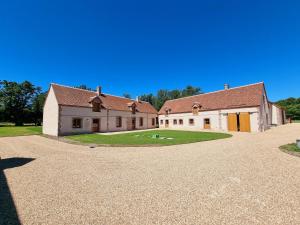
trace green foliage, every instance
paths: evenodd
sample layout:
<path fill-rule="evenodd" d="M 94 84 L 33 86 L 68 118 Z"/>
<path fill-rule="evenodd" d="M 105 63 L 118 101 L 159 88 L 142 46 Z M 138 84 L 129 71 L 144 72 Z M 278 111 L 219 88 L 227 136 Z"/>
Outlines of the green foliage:
<path fill-rule="evenodd" d="M 275 103 L 282 107 L 286 110 L 286 115 L 288 118 L 292 118 L 294 120 L 300 120 L 300 98 L 290 98 L 282 100 L 281 100 Z"/>
<path fill-rule="evenodd" d="M 130 99 L 131 99 L 131 95 L 127 93 L 125 93 L 124 92 L 123 97 Z"/>
<path fill-rule="evenodd" d="M 32 109 L 31 110 L 33 118 L 35 125 L 36 125 L 40 126 L 42 122 L 43 112 L 43 108 L 46 98 L 46 92 L 39 94 L 34 97 L 32 105 Z"/>
<path fill-rule="evenodd" d="M 188 85 L 187 87 L 182 90 L 177 89 L 173 90 L 168 90 L 164 89 L 158 90 L 158 91 L 155 97 L 153 94 L 145 94 L 141 96 L 140 95 L 140 99 L 143 101 L 146 101 L 150 103 L 158 110 L 160 110 L 160 109 L 167 100 L 177 99 L 183 97 L 191 96 L 203 93 L 200 88 L 191 86 L 192 85 Z"/>
<path fill-rule="evenodd" d="M 93 91 L 93 89 L 84 84 L 80 84 L 82 85 L 76 86 L 74 87 L 77 88 L 85 90 Z"/>
<path fill-rule="evenodd" d="M 285 150 L 293 152 L 299 152 L 300 154 L 300 148 L 296 145 L 298 144 L 293 143 L 291 144 L 284 145 L 280 147 L 281 150 Z"/>
<path fill-rule="evenodd" d="M 109 135 L 93 134 L 88 134 L 76 135 L 65 137 L 68 139 L 84 143 L 90 143 L 104 145 L 129 146 L 142 146 L 153 145 L 155 146 L 172 145 L 190 143 L 205 141 L 228 138 L 232 135 L 223 133 L 203 132 L 182 131 L 168 130 L 156 130 L 152 131 L 135 132 L 120 134 Z M 160 138 L 155 138 L 157 136 Z"/>
<path fill-rule="evenodd" d="M 35 97 L 41 92 L 41 88 L 35 86 L 28 81 L 25 81 L 20 83 L 4 80 L 0 82 L 0 102 L 3 107 L 5 112 L 5 116 L 9 122 L 13 122 L 17 125 L 21 125 L 25 122 L 26 116 L 30 111 L 32 106 L 32 102 Z"/>

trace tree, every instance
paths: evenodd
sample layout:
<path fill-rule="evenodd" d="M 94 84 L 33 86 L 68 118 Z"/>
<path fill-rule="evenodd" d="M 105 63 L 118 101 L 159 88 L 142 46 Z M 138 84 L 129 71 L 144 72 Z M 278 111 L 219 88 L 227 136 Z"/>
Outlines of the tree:
<path fill-rule="evenodd" d="M 156 105 L 155 104 L 156 109 L 160 109 L 167 100 L 170 100 L 169 95 L 169 91 L 167 90 L 162 90 L 164 89 L 160 90 L 157 92 L 157 96 L 155 97 L 157 98 Z"/>
<path fill-rule="evenodd" d="M 300 98 L 291 98 L 284 99 L 277 102 L 275 103 L 282 107 L 286 110 L 286 116 L 289 118 L 296 120 L 300 120 Z"/>
<path fill-rule="evenodd" d="M 188 85 L 185 89 L 183 89 L 181 93 L 181 97 L 185 97 L 190 96 L 201 94 L 202 92 L 200 88 L 191 86 L 192 85 Z"/>
<path fill-rule="evenodd" d="M 3 80 L 4 81 L 0 81 L 0 101 L 4 108 L 6 113 L 8 115 L 8 120 L 15 123 L 15 125 L 23 125 L 25 118 L 25 112 L 31 109 L 32 103 L 33 98 L 41 92 L 41 88 L 35 86 L 28 81 L 25 81 L 21 83 L 7 81 Z"/>
<path fill-rule="evenodd" d="M 149 102 L 150 104 L 154 106 L 156 101 L 155 95 L 154 97 L 153 94 L 144 94 L 140 96 L 140 100 L 143 101 Z"/>
<path fill-rule="evenodd" d="M 131 99 L 131 95 L 127 93 L 125 93 L 124 92 L 123 97 L 130 99 Z"/>
<path fill-rule="evenodd" d="M 0 101 L 0 122 L 5 122 L 6 120 L 6 115 L 4 107 L 4 106 Z"/>
<path fill-rule="evenodd" d="M 171 90 L 162 89 L 157 92 L 156 96 L 155 96 L 152 94 L 145 94 L 140 96 L 140 99 L 144 101 L 148 102 L 154 106 L 157 110 L 161 110 L 160 109 L 167 100 L 178 99 L 178 98 L 190 96 L 199 94 L 203 93 L 200 88 L 191 86 L 192 85 L 188 85 L 187 87 L 182 90 L 177 89 Z"/>
<path fill-rule="evenodd" d="M 77 88 L 85 90 L 93 91 L 93 89 L 84 84 L 80 84 L 82 85 L 76 86 L 74 87 Z"/>
<path fill-rule="evenodd" d="M 35 96 L 33 100 L 31 112 L 32 112 L 32 117 L 34 121 L 35 125 L 36 125 L 40 126 L 42 122 L 43 114 L 43 109 L 44 103 L 46 99 L 46 93 L 44 92 L 45 93 L 41 93 Z"/>
<path fill-rule="evenodd" d="M 182 97 L 182 91 L 175 89 L 177 90 L 172 90 L 168 92 L 168 98 L 171 99 L 177 99 L 181 97 Z"/>

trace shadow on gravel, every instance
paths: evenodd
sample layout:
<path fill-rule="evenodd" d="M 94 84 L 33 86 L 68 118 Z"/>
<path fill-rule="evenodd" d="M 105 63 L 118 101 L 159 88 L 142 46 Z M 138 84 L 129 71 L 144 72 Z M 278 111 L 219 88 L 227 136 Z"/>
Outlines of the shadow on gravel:
<path fill-rule="evenodd" d="M 21 224 L 18 215 L 15 204 L 14 203 L 12 195 L 10 191 L 4 171 L 6 169 L 11 169 L 13 168 L 22 166 L 34 160 L 34 158 L 21 158 L 15 157 L 13 158 L 9 158 L 0 160 L 0 225 L 19 225 Z"/>

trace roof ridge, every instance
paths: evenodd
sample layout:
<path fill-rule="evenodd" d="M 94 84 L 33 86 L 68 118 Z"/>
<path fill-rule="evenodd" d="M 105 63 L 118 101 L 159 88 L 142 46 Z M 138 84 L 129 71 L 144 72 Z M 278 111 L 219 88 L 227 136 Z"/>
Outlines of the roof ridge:
<path fill-rule="evenodd" d="M 55 85 L 68 88 L 75 89 L 82 91 L 92 92 L 93 93 L 97 93 L 95 91 L 84 89 L 79 88 L 65 85 L 55 83 L 51 82 L 53 83 L 50 83 L 50 85 Z"/>
<path fill-rule="evenodd" d="M 229 90 L 222 90 L 214 91 L 206 93 L 199 94 L 190 96 L 183 97 L 175 99 L 168 100 L 165 102 L 170 101 L 175 101 L 181 99 L 189 98 L 197 96 L 210 94 L 215 93 L 226 91 L 227 91 L 240 88 L 251 86 L 260 84 L 264 84 L 264 82 L 262 81 L 260 82 L 254 83 L 252 84 L 244 85 L 228 89 Z"/>
<path fill-rule="evenodd" d="M 96 91 L 95 91 L 84 89 L 79 88 L 65 85 L 54 83 L 50 83 L 50 85 L 54 85 L 52 84 L 59 86 L 69 88 L 78 90 L 83 91 L 94 93 L 96 94 Z M 106 95 L 119 98 L 126 99 L 136 102 L 140 102 L 135 100 L 136 99 L 131 99 L 124 97 L 110 94 L 104 93 L 102 94 Z M 141 102 L 147 103 L 151 104 L 150 103 L 146 101 L 142 101 Z"/>

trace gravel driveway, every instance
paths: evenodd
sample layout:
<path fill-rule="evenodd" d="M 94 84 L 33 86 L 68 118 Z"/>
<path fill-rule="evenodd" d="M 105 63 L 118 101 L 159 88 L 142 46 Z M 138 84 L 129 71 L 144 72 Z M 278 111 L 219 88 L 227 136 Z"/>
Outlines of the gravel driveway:
<path fill-rule="evenodd" d="M 3 173 L 1 184 L 2 198 L 14 200 L 9 204 L 11 215 L 16 214 L 20 224 L 48 224 L 53 225 L 72 224 L 135 224 L 139 225 L 148 224 L 227 224 L 264 224 L 268 225 L 285 224 L 300 225 L 300 158 L 278 151 L 278 146 L 295 141 L 300 135 L 300 124 L 289 124 L 261 133 L 237 133 L 232 138 L 214 141 L 174 146 L 138 148 L 108 148 L 102 147 L 91 149 L 85 146 L 73 145 L 38 136 L 0 138 L 0 152 L 2 159 L 10 160 L 16 157 L 24 157 L 28 159 L 22 166 L 14 167 L 5 164 L 1 166 Z M 5 182 L 9 185 L 3 196 Z M 18 216 L 14 211 L 15 206 Z"/>

